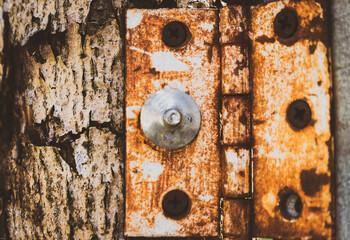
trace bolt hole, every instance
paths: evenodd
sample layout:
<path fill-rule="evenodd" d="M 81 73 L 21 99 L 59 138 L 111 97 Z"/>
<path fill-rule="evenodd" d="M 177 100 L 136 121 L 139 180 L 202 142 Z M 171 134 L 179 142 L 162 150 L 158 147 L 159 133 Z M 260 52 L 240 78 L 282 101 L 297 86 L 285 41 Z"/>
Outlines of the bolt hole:
<path fill-rule="evenodd" d="M 192 36 L 187 26 L 187 25 L 182 22 L 178 21 L 173 21 L 168 23 L 164 26 L 164 27 L 162 31 L 162 40 L 167 47 L 172 47 L 176 48 L 183 47 L 188 44 Z"/>
<path fill-rule="evenodd" d="M 296 219 L 300 217 L 302 212 L 303 207 L 302 202 L 300 197 L 296 192 L 291 189 L 287 188 L 282 189 L 279 193 L 280 200 L 279 207 L 281 214 L 285 219 L 290 220 Z"/>
<path fill-rule="evenodd" d="M 184 192 L 180 190 L 172 190 L 165 194 L 162 201 L 162 205 L 163 211 L 165 216 L 171 218 L 175 220 L 179 220 L 182 219 L 188 215 L 190 211 L 191 201 L 188 195 Z"/>

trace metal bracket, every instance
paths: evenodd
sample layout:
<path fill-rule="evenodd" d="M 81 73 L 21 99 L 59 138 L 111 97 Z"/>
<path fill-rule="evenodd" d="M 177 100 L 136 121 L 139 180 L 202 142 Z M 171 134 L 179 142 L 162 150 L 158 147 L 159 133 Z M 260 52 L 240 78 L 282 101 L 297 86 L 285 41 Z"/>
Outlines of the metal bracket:
<path fill-rule="evenodd" d="M 183 237 L 204 236 L 244 239 L 263 237 L 295 239 L 304 238 L 332 238 L 334 226 L 331 176 L 333 169 L 333 140 L 330 127 L 331 80 L 325 11 L 323 5 L 313 0 L 304 1 L 274 2 L 256 6 L 229 6 L 219 10 L 179 9 L 140 10 L 134 9 L 127 10 L 126 55 L 126 210 L 125 235 L 129 237 Z M 189 122 L 183 121 L 183 101 L 169 93 L 169 89 L 174 89 L 191 98 L 198 107 L 201 119 L 199 128 L 193 129 L 193 137 L 187 141 L 181 131 Z M 156 92 L 162 93 L 161 101 L 150 101 Z M 140 117 L 143 108 L 147 110 L 147 114 Z"/>

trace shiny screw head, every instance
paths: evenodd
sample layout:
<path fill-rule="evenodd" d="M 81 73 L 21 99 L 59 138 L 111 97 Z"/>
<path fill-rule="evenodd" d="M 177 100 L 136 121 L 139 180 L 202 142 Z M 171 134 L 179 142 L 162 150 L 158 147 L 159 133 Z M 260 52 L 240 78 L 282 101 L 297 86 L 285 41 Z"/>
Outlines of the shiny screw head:
<path fill-rule="evenodd" d="M 178 126 L 176 125 L 180 124 L 181 120 L 182 117 L 180 112 L 175 109 L 168 109 L 164 114 L 163 119 L 165 123 L 171 126 Z"/>
<path fill-rule="evenodd" d="M 164 27 L 162 31 L 162 40 L 164 44 L 170 47 L 181 47 L 187 44 L 191 38 L 191 34 L 187 26 L 183 23 L 179 21 L 174 21 L 167 23 Z"/>
<path fill-rule="evenodd" d="M 170 218 L 177 220 L 179 220 L 187 216 L 189 212 L 191 203 L 189 196 L 184 192 L 180 190 L 172 190 L 165 194 L 165 195 L 162 202 L 162 206 L 164 213 L 164 215 Z"/>
<path fill-rule="evenodd" d="M 309 105 L 306 101 L 302 100 L 296 100 L 290 104 L 287 110 L 287 119 L 291 126 L 294 128 L 299 130 L 305 128 L 309 123 L 311 119 L 311 110 Z"/>
<path fill-rule="evenodd" d="M 201 121 L 201 117 L 200 110 L 198 106 L 191 96 L 181 91 L 173 89 L 164 89 L 156 92 L 149 97 L 145 102 L 141 110 L 140 121 L 143 132 L 150 142 L 161 148 L 170 150 L 181 148 L 191 143 L 197 135 L 200 129 Z"/>
<path fill-rule="evenodd" d="M 297 218 L 301 216 L 303 205 L 302 207 L 302 202 L 300 197 L 296 192 L 291 189 L 287 188 L 284 189 L 279 192 L 280 200 L 279 206 L 281 214 L 281 215 L 288 220 L 296 219 Z"/>
<path fill-rule="evenodd" d="M 291 9 L 287 8 L 285 8 L 277 14 L 275 18 L 273 23 L 274 25 L 274 30 L 277 35 L 281 38 L 289 38 L 293 36 L 296 32 L 298 28 L 298 21 L 296 13 Z"/>

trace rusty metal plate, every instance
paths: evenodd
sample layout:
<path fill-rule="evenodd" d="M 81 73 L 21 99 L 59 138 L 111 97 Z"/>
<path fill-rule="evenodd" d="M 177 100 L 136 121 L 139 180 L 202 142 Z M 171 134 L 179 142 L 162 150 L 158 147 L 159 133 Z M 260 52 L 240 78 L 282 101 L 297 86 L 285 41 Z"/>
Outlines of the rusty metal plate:
<path fill-rule="evenodd" d="M 250 101 L 248 97 L 244 96 L 226 96 L 222 98 L 222 120 L 223 144 L 228 145 L 238 145 L 236 144 L 244 145 L 248 145 L 250 142 L 250 130 L 251 126 L 250 121 Z"/>
<path fill-rule="evenodd" d="M 250 195 L 250 164 L 251 160 L 250 153 L 250 149 L 246 148 L 234 147 L 224 147 L 224 154 L 222 168 L 223 177 L 222 175 L 223 189 L 223 197 L 229 198 L 238 197 L 242 197 Z"/>
<path fill-rule="evenodd" d="M 254 217 L 253 235 L 259 237 L 268 237 L 288 239 L 331 239 L 334 225 L 333 218 L 333 204 L 331 183 L 332 165 L 332 152 L 333 140 L 331 134 L 330 120 L 331 96 L 332 89 L 328 50 L 329 52 L 327 25 L 325 7 L 326 1 L 304 0 L 306 1 L 280 1 L 251 8 L 252 65 L 253 95 L 252 114 L 253 130 Z M 274 18 L 284 8 L 289 8 L 295 15 L 299 26 L 292 37 L 285 39 L 276 35 L 274 29 Z M 296 100 L 302 100 L 310 105 L 311 119 L 305 128 L 297 129 L 287 119 L 287 112 L 289 104 Z M 307 114 L 307 108 L 302 108 L 290 115 L 298 121 L 303 119 Z M 283 16 L 278 23 L 283 25 Z"/>
<path fill-rule="evenodd" d="M 223 204 L 222 210 L 223 212 L 222 219 L 223 223 L 222 232 L 224 238 L 242 240 L 248 240 L 250 235 L 250 204 L 251 204 L 250 200 L 244 199 L 225 199 L 222 204 Z"/>
<path fill-rule="evenodd" d="M 220 71 L 218 19 L 218 12 L 213 10 L 170 9 L 152 10 L 140 10 L 133 9 L 127 10 L 126 25 L 126 141 L 126 209 L 125 236 L 155 237 L 162 236 L 219 236 L 219 194 L 221 174 L 220 168 L 219 113 Z M 184 92 L 192 97 L 199 107 L 202 119 L 201 127 L 197 136 L 193 142 L 183 148 L 175 150 L 164 150 L 153 145 L 145 136 L 140 127 L 139 114 L 144 103 L 150 95 L 161 89 L 177 89 Z M 175 189 L 181 190 L 189 196 L 190 206 L 186 216 L 180 219 L 175 219 L 164 213 L 162 201 L 166 193 Z M 186 24 L 192 36 L 189 40 L 188 44 L 177 48 L 167 47 L 162 40 L 162 28 L 171 21 L 180 21 Z"/>

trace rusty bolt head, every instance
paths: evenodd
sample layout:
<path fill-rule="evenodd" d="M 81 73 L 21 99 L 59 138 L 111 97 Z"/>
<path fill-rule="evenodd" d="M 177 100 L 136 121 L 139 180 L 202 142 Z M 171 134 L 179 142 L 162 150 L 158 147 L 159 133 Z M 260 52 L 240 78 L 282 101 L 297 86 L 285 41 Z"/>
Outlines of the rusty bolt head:
<path fill-rule="evenodd" d="M 302 212 L 302 202 L 300 197 L 296 192 L 291 189 L 287 188 L 284 189 L 279 192 L 280 199 L 280 203 L 279 205 L 280 211 L 282 216 L 288 220 L 296 219 L 296 218 L 300 217 L 300 216 Z"/>
<path fill-rule="evenodd" d="M 170 47 L 181 47 L 187 44 L 191 38 L 191 34 L 187 26 L 183 23 L 179 21 L 174 21 L 167 23 L 164 27 L 162 31 L 162 40 L 164 44 Z"/>
<path fill-rule="evenodd" d="M 287 110 L 287 119 L 293 128 L 295 128 L 299 130 L 305 128 L 309 123 L 311 119 L 311 110 L 309 105 L 306 101 L 302 100 L 296 100 L 290 104 Z"/>
<path fill-rule="evenodd" d="M 291 9 L 287 8 L 285 8 L 277 14 L 274 20 L 274 28 L 275 34 L 281 38 L 289 38 L 293 36 L 296 32 L 298 27 L 298 21 L 296 13 Z"/>
<path fill-rule="evenodd" d="M 164 213 L 165 216 L 176 220 L 179 220 L 187 216 L 189 212 L 191 203 L 189 196 L 184 192 L 180 190 L 172 190 L 165 194 L 165 195 L 162 202 L 162 206 Z"/>

